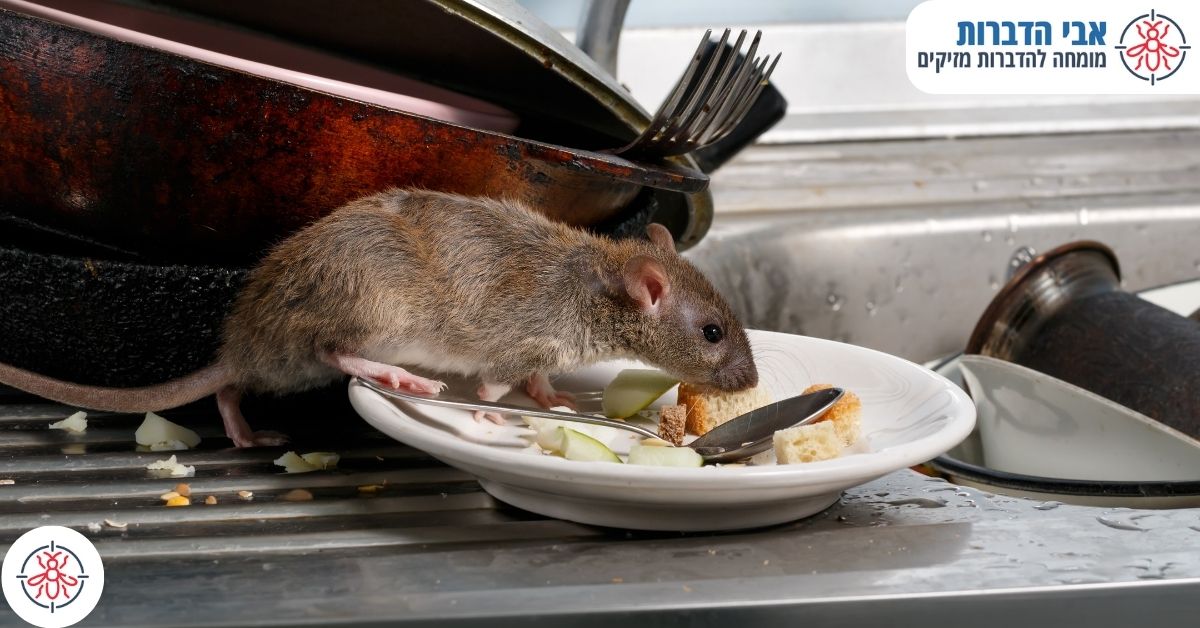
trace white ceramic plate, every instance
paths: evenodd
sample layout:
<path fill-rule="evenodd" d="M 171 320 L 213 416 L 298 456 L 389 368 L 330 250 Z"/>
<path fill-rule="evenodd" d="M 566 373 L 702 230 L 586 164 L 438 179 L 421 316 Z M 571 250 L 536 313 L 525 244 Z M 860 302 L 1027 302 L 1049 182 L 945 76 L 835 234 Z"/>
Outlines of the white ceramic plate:
<path fill-rule="evenodd" d="M 1106 481 L 1200 481 L 1200 442 L 1148 417 L 1077 386 L 1020 365 L 980 355 L 966 355 L 960 359 L 960 368 L 978 407 L 979 429 L 984 461 L 988 467 L 1011 473 L 1067 479 Z"/>
<path fill-rule="evenodd" d="M 518 119 L 511 112 L 486 102 L 374 67 L 276 39 L 199 20 L 181 18 L 162 12 L 97 0 L 40 0 L 36 3 L 19 0 L 0 0 L 1 7 L 69 25 L 76 28 L 252 74 L 282 81 L 319 91 L 474 128 L 506 133 L 516 129 Z"/>
<path fill-rule="evenodd" d="M 899 358 L 860 347 L 805 337 L 752 330 L 749 335 L 757 358 L 761 382 L 776 400 L 797 395 L 812 383 L 828 382 L 855 392 L 862 400 L 863 437 L 840 458 L 808 464 L 680 469 L 568 460 L 541 454 L 526 446 L 528 430 L 513 419 L 506 427 L 477 423 L 464 411 L 392 401 L 353 381 L 348 392 L 355 409 L 376 428 L 447 463 L 477 476 L 484 489 L 497 499 L 532 512 L 583 523 L 633 529 L 685 531 L 741 529 L 782 523 L 815 514 L 837 501 L 842 490 L 935 457 L 961 441 L 973 429 L 976 410 L 963 391 L 940 376 Z M 559 389 L 579 392 L 600 390 L 623 368 L 645 367 L 626 360 L 599 364 L 554 382 Z M 452 383 L 450 394 L 466 396 L 473 387 Z M 531 404 L 526 397 L 513 395 L 505 401 Z M 669 392 L 659 403 L 673 403 L 675 392 Z"/>

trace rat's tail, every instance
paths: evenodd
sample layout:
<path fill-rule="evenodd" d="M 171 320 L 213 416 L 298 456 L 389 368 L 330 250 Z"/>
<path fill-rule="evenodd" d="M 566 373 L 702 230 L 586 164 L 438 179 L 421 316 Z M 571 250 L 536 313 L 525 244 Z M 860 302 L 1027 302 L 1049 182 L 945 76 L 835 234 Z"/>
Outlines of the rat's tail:
<path fill-rule="evenodd" d="M 144 412 L 165 410 L 189 403 L 215 393 L 231 381 L 228 369 L 219 362 L 184 376 L 156 385 L 134 388 L 99 387 L 66 382 L 6 364 L 0 363 L 0 382 L 32 394 L 68 405 L 94 410 L 118 412 Z"/>

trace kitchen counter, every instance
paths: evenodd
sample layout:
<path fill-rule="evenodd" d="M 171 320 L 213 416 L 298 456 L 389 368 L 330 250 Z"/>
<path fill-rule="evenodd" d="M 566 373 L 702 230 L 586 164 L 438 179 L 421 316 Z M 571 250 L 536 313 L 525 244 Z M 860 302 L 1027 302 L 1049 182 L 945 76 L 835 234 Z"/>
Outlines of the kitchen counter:
<path fill-rule="evenodd" d="M 699 625 L 778 625 L 817 621 L 830 624 L 903 626 L 968 619 L 974 627 L 1085 622 L 1092 627 L 1153 623 L 1187 625 L 1200 604 L 1200 509 L 1157 511 L 1082 507 L 990 494 L 904 470 L 846 492 L 838 504 L 807 520 L 753 532 L 686 535 L 609 530 L 543 518 L 496 503 L 468 476 L 378 434 L 351 416 L 333 436 L 305 423 L 290 424 L 295 450 L 332 449 L 343 456 L 339 471 L 282 476 L 271 463 L 281 450 L 228 450 L 215 409 L 204 403 L 166 414 L 204 436 L 200 450 L 180 453 L 180 461 L 197 467 L 197 477 L 188 479 L 196 503 L 186 508 L 165 508 L 156 496 L 174 487 L 176 479 L 148 479 L 142 466 L 165 455 L 129 452 L 138 417 L 95 414 L 82 437 L 44 429 L 44 424 L 69 414 L 69 409 L 10 394 L 0 400 L 0 478 L 16 481 L 0 487 L 0 544 L 37 525 L 66 525 L 92 538 L 105 560 L 107 584 L 100 605 L 81 626 L 368 625 L 431 621 L 441 625 L 517 625 L 531 620 L 570 620 L 576 625 L 646 624 Z M 314 500 L 288 503 L 279 497 L 292 488 L 307 488 Z M 8 608 L 0 609 L 0 626 L 20 625 Z M 383 485 L 376 494 L 361 493 L 357 486 Z M 255 492 L 250 502 L 236 498 L 239 489 Z M 216 494 L 219 504 L 205 507 L 200 498 Z M 124 530 L 108 526 L 104 520 L 128 524 Z"/>

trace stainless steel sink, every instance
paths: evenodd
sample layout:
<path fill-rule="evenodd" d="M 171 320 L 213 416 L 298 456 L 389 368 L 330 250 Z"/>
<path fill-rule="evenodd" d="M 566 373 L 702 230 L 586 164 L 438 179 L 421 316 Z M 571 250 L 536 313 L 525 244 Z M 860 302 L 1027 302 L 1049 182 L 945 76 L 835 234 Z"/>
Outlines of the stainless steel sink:
<path fill-rule="evenodd" d="M 1099 240 L 1115 250 L 1121 262 L 1125 287 L 1132 290 L 1200 277 L 1200 130 L 824 145 L 756 147 L 717 173 L 713 183 L 718 220 L 705 240 L 687 255 L 712 277 L 748 326 L 840 340 L 923 361 L 961 349 L 983 309 L 1004 282 L 1013 257 L 1079 239 Z"/>

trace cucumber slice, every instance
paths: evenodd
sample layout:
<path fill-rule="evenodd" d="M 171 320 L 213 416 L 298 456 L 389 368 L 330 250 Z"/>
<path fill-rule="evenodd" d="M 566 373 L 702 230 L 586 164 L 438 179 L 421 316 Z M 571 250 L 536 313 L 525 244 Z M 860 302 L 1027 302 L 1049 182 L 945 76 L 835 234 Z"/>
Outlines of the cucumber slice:
<path fill-rule="evenodd" d="M 561 448 L 559 452 L 565 459 L 577 461 L 599 461 L 621 463 L 620 458 L 610 449 L 596 439 L 571 429 L 560 427 L 555 429 L 559 432 L 558 436 L 561 440 Z"/>
<path fill-rule="evenodd" d="M 650 369 L 624 369 L 605 389 L 602 401 L 602 408 L 605 415 L 610 418 L 625 418 L 633 415 L 647 407 L 678 383 L 677 379 L 659 371 Z"/>
<path fill-rule="evenodd" d="M 701 467 L 704 459 L 695 451 L 686 447 L 670 447 L 639 445 L 635 445 L 630 450 L 628 457 L 628 464 L 676 467 Z"/>

